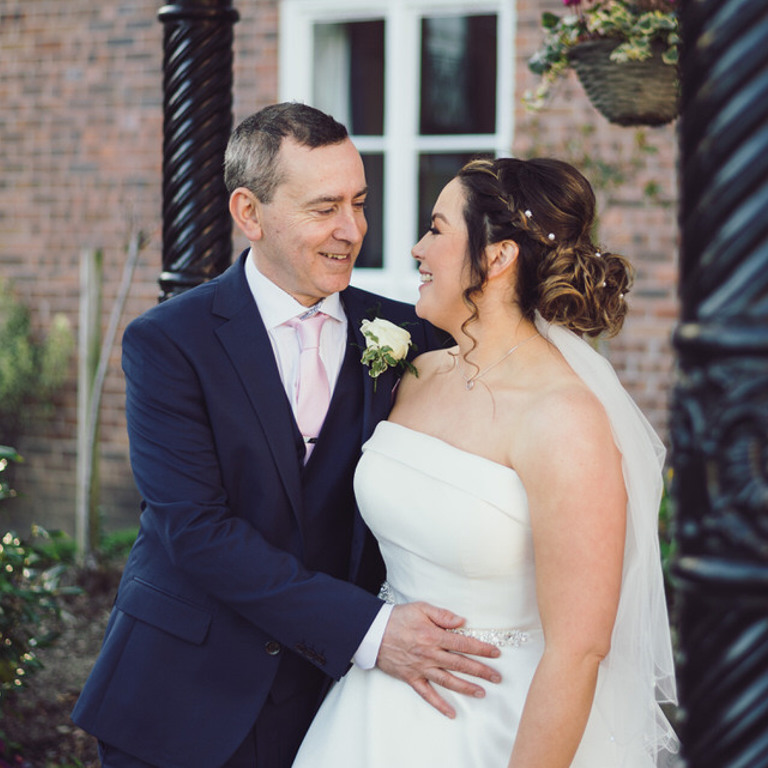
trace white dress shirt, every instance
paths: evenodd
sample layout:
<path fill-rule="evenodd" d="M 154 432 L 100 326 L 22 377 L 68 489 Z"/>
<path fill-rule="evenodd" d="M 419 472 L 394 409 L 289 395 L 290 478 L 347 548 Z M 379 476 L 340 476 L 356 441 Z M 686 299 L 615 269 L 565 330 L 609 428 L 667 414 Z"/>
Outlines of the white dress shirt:
<path fill-rule="evenodd" d="M 297 331 L 284 323 L 305 314 L 309 309 L 258 271 L 253 258 L 249 253 L 245 266 L 245 275 L 270 338 L 281 379 L 295 414 L 296 410 L 300 355 L 301 351 Z M 320 339 L 320 356 L 327 374 L 331 394 L 336 384 L 346 350 L 347 332 L 347 321 L 338 292 L 322 300 L 321 310 L 332 319 L 323 323 Z"/>
<path fill-rule="evenodd" d="M 271 341 L 280 376 L 295 416 L 296 412 L 300 351 L 297 331 L 284 323 L 289 320 L 307 313 L 307 308 L 261 273 L 256 266 L 253 254 L 249 253 L 245 263 L 245 276 Z M 331 394 L 336 384 L 346 351 L 347 337 L 347 319 L 338 292 L 323 299 L 321 310 L 332 319 L 323 324 L 320 340 L 320 356 L 327 373 Z M 364 670 L 374 667 L 386 626 L 393 606 L 384 603 L 353 657 L 353 662 Z"/>

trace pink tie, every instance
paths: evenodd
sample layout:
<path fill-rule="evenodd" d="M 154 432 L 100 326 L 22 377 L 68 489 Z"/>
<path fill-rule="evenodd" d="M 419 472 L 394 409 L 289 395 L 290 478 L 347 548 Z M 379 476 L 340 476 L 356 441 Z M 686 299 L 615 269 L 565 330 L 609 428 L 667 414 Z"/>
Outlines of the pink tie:
<path fill-rule="evenodd" d="M 330 401 L 330 390 L 328 377 L 320 356 L 319 343 L 322 326 L 328 316 L 319 311 L 305 319 L 294 318 L 286 323 L 297 331 L 301 351 L 299 365 L 299 375 L 297 391 L 296 420 L 304 439 L 306 448 L 305 464 L 314 448 L 314 442 L 318 436 L 327 412 Z"/>

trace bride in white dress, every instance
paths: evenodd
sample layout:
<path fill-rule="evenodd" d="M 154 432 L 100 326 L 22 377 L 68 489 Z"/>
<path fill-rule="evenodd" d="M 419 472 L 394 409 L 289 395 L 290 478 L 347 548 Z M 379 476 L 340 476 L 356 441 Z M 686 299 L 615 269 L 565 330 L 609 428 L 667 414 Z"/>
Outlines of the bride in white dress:
<path fill-rule="evenodd" d="M 658 703 L 675 701 L 674 673 L 657 538 L 663 447 L 608 365 L 580 336 L 617 333 L 624 318 L 631 274 L 623 257 L 599 251 L 590 239 L 596 203 L 588 182 L 574 168 L 560 161 L 503 159 L 471 162 L 442 190 L 433 212 L 431 229 L 413 249 L 423 279 L 416 313 L 451 333 L 459 346 L 417 357 L 418 376 L 405 375 L 389 420 L 380 424 L 366 446 L 354 480 L 360 511 L 379 541 L 388 572 L 381 598 L 396 603 L 427 601 L 468 617 L 461 631 L 499 646 L 502 655 L 491 663 L 503 677 L 479 699 L 439 691 L 457 711 L 455 719 L 446 718 L 419 698 L 412 689 L 381 671 L 352 668 L 327 696 L 293 765 L 301 768 L 652 768 L 676 750 L 676 738 Z"/>

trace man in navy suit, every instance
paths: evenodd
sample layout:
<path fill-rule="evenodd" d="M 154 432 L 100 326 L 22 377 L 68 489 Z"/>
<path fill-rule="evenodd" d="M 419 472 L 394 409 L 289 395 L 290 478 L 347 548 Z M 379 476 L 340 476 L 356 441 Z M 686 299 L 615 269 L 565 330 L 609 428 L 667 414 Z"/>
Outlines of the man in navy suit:
<path fill-rule="evenodd" d="M 455 670 L 493 681 L 495 672 L 467 654 L 495 657 L 497 649 L 449 631 L 463 621 L 448 611 L 423 604 L 387 607 L 374 595 L 383 576 L 379 552 L 355 507 L 351 482 L 361 446 L 389 410 L 398 372 L 391 367 L 374 383 L 359 358 L 365 345 L 360 321 L 377 316 L 408 326 L 422 351 L 429 346 L 428 331 L 409 307 L 347 286 L 366 231 L 364 208 L 367 187 L 362 162 L 344 127 L 325 114 L 300 103 L 270 106 L 244 121 L 233 134 L 226 153 L 225 172 L 233 218 L 252 246 L 222 276 L 149 310 L 129 325 L 122 342 L 132 469 L 143 499 L 140 532 L 127 562 L 101 652 L 72 715 L 77 724 L 98 737 L 105 768 L 158 766 L 162 768 L 288 768 L 330 680 L 340 678 L 352 663 L 379 667 L 403 680 L 449 717 L 453 712 L 431 684 L 481 696 L 481 687 L 452 674 Z M 301 436 L 295 419 L 299 350 L 296 331 L 288 322 L 320 304 L 326 318 L 320 338 L 320 353 L 333 396 L 319 435 Z M 306 436 L 315 448 L 306 460 Z"/>

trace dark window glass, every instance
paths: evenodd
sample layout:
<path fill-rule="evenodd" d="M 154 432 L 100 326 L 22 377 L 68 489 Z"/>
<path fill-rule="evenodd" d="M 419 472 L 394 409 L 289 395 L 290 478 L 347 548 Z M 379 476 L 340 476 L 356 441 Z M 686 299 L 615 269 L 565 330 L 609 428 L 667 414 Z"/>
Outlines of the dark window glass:
<path fill-rule="evenodd" d="M 418 218 L 417 224 L 418 228 L 417 238 L 421 238 L 430 226 L 432 212 L 435 203 L 444 186 L 454 177 L 460 168 L 470 160 L 476 158 L 492 158 L 493 154 L 487 153 L 461 154 L 456 153 L 422 154 L 419 159 Z"/>
<path fill-rule="evenodd" d="M 351 123 L 350 132 L 357 135 L 382 135 L 384 131 L 384 89 L 385 85 L 384 56 L 384 20 L 366 22 L 352 23 L 346 25 L 349 31 L 350 49 L 350 75 Z"/>
<path fill-rule="evenodd" d="M 426 135 L 494 133 L 496 124 L 496 101 L 497 19 L 495 15 L 457 16 L 425 18 L 422 22 L 421 80 L 420 133 Z"/>
<path fill-rule="evenodd" d="M 383 268 L 383 205 L 384 163 L 382 154 L 367 153 L 362 155 L 369 190 L 366 205 L 366 217 L 368 225 L 368 231 L 356 263 L 356 267 L 377 268 Z"/>
<path fill-rule="evenodd" d="M 385 25 L 383 19 L 363 22 L 323 24 L 316 24 L 314 28 L 315 55 L 313 77 L 313 103 L 344 122 L 350 133 L 356 135 L 382 135 L 384 127 L 384 85 L 385 81 L 384 48 Z"/>

